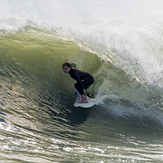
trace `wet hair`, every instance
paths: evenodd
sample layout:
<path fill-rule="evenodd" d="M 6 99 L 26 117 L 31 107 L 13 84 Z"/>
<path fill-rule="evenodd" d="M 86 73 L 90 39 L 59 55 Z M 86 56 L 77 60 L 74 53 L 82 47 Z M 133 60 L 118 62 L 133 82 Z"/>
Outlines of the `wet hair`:
<path fill-rule="evenodd" d="M 74 63 L 69 64 L 72 66 L 70 67 L 77 68 L 77 65 Z"/>
<path fill-rule="evenodd" d="M 71 67 L 70 63 L 66 62 L 62 65 L 62 68 L 66 66 L 69 67 Z"/>
<path fill-rule="evenodd" d="M 66 66 L 69 67 L 77 68 L 76 67 L 78 66 L 74 63 L 70 63 L 66 62 L 62 65 L 62 68 Z"/>

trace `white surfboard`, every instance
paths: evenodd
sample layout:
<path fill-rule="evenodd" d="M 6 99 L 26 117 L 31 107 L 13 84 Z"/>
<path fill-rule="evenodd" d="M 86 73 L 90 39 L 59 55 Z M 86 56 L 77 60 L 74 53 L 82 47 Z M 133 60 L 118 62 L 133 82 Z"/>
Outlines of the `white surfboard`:
<path fill-rule="evenodd" d="M 77 101 L 74 103 L 74 107 L 78 107 L 87 108 L 93 107 L 91 106 L 95 105 L 95 99 L 91 98 L 87 99 L 88 101 L 88 103 L 79 103 L 79 101 Z"/>
<path fill-rule="evenodd" d="M 80 103 L 78 102 L 82 100 L 81 96 L 78 92 L 77 90 L 76 93 L 75 93 L 77 97 L 76 98 L 76 102 L 74 103 L 74 107 L 78 107 L 87 108 L 93 107 L 91 106 L 95 105 L 95 99 L 93 98 L 89 98 L 87 95 L 86 97 L 88 101 L 88 103 Z"/>

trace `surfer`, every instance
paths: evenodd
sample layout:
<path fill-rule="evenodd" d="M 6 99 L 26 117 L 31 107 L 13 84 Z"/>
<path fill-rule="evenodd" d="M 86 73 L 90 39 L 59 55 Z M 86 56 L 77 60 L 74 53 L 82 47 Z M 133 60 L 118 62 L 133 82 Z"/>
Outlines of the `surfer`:
<path fill-rule="evenodd" d="M 76 69 L 73 69 L 70 63 L 67 62 L 62 65 L 63 70 L 65 73 L 69 73 L 72 78 L 78 82 L 74 85 L 75 87 L 81 95 L 82 96 L 82 100 L 78 103 L 88 103 L 88 101 L 84 93 L 84 88 L 85 90 L 89 87 L 94 83 L 94 77 L 88 73 L 86 72 L 81 71 Z"/>

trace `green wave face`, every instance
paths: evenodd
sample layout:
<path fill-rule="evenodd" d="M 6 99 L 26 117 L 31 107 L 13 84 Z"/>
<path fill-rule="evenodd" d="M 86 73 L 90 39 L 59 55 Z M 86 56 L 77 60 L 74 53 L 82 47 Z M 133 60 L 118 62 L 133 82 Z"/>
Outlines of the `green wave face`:
<path fill-rule="evenodd" d="M 116 67 L 109 62 L 101 61 L 101 59 L 96 55 L 82 50 L 72 42 L 62 40 L 51 34 L 46 32 L 34 30 L 28 30 L 15 34 L 7 34 L 1 37 L 0 41 L 1 69 L 1 73 L 4 77 L 4 80 L 8 80 L 20 82 L 25 82 L 27 85 L 27 87 L 38 87 L 42 89 L 49 89 L 53 92 L 60 92 L 60 94 L 71 94 L 74 92 L 73 85 L 75 81 L 70 79 L 69 75 L 63 73 L 62 68 L 62 64 L 67 61 L 72 63 L 76 63 L 78 69 L 91 73 L 95 78 L 97 82 L 97 86 L 95 90 L 95 94 L 102 96 L 103 95 L 110 95 L 114 94 L 119 96 L 121 98 L 125 97 L 132 99 L 132 95 L 134 100 L 142 100 L 142 97 L 139 99 L 140 93 L 135 93 L 138 90 L 146 92 L 145 88 L 141 90 L 139 88 L 144 86 L 140 82 L 134 81 L 131 76 L 127 75 L 124 71 Z M 23 87 L 20 83 L 18 87 Z M 136 91 L 134 90 L 137 86 L 138 87 Z"/>
<path fill-rule="evenodd" d="M 38 91 L 39 89 L 52 92 L 54 94 L 54 98 L 60 98 L 66 94 L 74 94 L 73 83 L 75 82 L 69 78 L 69 75 L 64 74 L 62 68 L 62 64 L 67 61 L 76 63 L 79 69 L 81 69 L 84 71 L 88 71 L 93 74 L 97 74 L 96 73 L 103 63 L 100 60 L 96 55 L 83 51 L 78 47 L 74 43 L 60 39 L 55 36 L 45 32 L 34 30 L 28 30 L 15 34 L 7 34 L 2 36 L 0 40 L 0 52 L 1 60 L 0 58 L 1 66 L 1 74 L 3 78 L 5 84 L 13 85 L 13 87 L 17 87 L 24 90 L 24 94 L 27 91 Z M 8 83 L 5 82 L 8 81 Z"/>

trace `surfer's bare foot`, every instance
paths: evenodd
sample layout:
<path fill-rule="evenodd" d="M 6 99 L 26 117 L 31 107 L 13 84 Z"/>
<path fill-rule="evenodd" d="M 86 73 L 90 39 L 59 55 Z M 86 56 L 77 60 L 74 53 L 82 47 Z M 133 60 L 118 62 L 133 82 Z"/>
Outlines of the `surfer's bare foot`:
<path fill-rule="evenodd" d="M 83 93 L 82 98 L 83 99 L 79 102 L 77 103 L 88 103 L 88 101 L 85 95 Z"/>
<path fill-rule="evenodd" d="M 86 101 L 80 100 L 82 101 L 77 102 L 80 103 L 88 103 L 87 99 Z"/>

